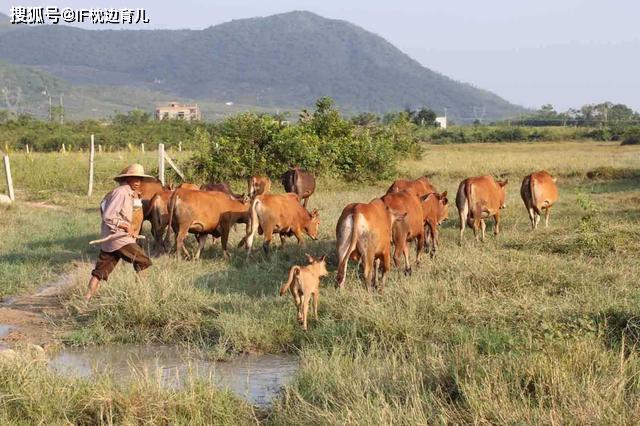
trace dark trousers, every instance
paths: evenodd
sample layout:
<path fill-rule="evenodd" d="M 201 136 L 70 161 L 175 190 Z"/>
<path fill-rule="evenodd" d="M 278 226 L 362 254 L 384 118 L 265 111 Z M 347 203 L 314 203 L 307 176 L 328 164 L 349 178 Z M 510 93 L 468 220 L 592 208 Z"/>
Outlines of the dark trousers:
<path fill-rule="evenodd" d="M 113 270 L 118 263 L 120 259 L 132 264 L 136 272 L 139 272 L 146 269 L 152 265 L 150 258 L 145 254 L 143 250 L 139 245 L 132 243 L 133 244 L 128 244 L 115 251 L 111 252 L 100 251 L 100 253 L 94 269 L 91 274 L 92 276 L 96 277 L 100 280 L 106 281 Z"/>

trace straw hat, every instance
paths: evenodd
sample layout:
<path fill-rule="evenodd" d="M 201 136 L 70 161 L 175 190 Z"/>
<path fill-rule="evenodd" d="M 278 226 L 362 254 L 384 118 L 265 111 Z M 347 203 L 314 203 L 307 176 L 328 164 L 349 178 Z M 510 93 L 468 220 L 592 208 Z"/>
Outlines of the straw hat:
<path fill-rule="evenodd" d="M 114 180 L 120 181 L 129 177 L 136 177 L 140 178 L 144 180 L 155 180 L 155 177 L 145 174 L 143 166 L 139 164 L 132 164 L 124 169 L 118 176 L 114 177 Z"/>

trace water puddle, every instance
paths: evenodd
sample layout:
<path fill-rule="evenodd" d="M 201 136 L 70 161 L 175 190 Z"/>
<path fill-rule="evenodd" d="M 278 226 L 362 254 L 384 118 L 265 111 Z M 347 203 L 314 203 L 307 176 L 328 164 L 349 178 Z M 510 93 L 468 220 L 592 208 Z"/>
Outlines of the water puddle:
<path fill-rule="evenodd" d="M 50 367 L 61 373 L 81 377 L 89 377 L 96 373 L 103 372 L 110 375 L 118 382 L 125 383 L 143 374 L 158 378 L 163 386 L 174 388 L 179 387 L 193 377 L 212 382 L 218 387 L 227 389 L 254 405 L 261 406 L 269 405 L 283 387 L 290 382 L 298 368 L 298 358 L 291 355 L 244 355 L 230 361 L 213 362 L 203 360 L 181 348 L 170 346 L 103 346 L 84 348 L 65 348 L 50 360 Z"/>

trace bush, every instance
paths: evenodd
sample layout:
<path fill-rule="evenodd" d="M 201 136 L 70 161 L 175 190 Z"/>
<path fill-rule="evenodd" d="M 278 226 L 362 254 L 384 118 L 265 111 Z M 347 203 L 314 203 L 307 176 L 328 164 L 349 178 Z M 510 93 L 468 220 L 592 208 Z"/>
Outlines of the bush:
<path fill-rule="evenodd" d="M 372 181 L 389 178 L 395 173 L 396 161 L 402 155 L 420 156 L 420 151 L 412 132 L 411 123 L 400 122 L 384 126 L 376 124 L 363 129 L 342 118 L 328 98 L 322 98 L 317 102 L 315 111 L 312 116 L 295 125 L 288 126 L 268 115 L 260 115 L 253 113 L 243 113 L 229 118 L 213 129 L 197 129 L 192 142 L 195 152 L 188 168 L 193 170 L 194 178 L 198 180 L 219 181 L 244 178 L 253 174 L 261 174 L 276 177 L 280 176 L 291 166 L 295 165 L 309 170 L 319 175 L 354 181 Z"/>
<path fill-rule="evenodd" d="M 625 132 L 623 138 L 621 145 L 636 145 L 640 144 L 640 127 L 632 127 Z"/>

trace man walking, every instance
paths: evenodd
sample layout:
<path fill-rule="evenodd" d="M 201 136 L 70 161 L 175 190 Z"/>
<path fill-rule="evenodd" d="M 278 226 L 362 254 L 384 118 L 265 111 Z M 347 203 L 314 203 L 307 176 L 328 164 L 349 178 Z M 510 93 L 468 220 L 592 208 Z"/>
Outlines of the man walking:
<path fill-rule="evenodd" d="M 133 264 L 134 269 L 138 273 L 148 268 L 153 263 L 136 242 L 135 236 L 138 229 L 132 224 L 134 208 L 141 208 L 138 192 L 143 180 L 156 180 L 152 176 L 146 175 L 143 168 L 140 164 L 133 164 L 122 171 L 119 175 L 114 178 L 120 185 L 105 196 L 100 205 L 102 218 L 101 231 L 102 240 L 100 253 L 94 269 L 91 273 L 91 277 L 85 298 L 88 302 L 100 287 L 100 281 L 106 281 L 120 259 Z"/>

